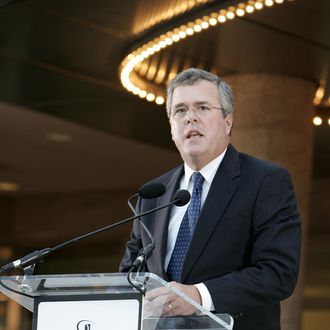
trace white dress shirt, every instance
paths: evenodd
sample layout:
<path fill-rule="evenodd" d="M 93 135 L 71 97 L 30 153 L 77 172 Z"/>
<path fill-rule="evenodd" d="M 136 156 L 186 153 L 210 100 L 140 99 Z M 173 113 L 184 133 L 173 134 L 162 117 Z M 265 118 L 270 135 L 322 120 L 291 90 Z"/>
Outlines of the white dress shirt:
<path fill-rule="evenodd" d="M 164 267 L 166 271 L 175 245 L 176 240 L 182 220 L 187 209 L 189 204 L 186 205 L 181 207 L 173 206 L 171 210 L 171 214 L 168 229 L 168 236 L 166 253 Z M 202 190 L 201 203 L 201 211 L 209 191 L 211 185 L 218 168 L 219 167 L 227 149 L 225 151 L 212 161 L 202 168 L 199 172 L 203 175 L 204 179 Z M 202 306 L 209 311 L 214 310 L 213 302 L 210 294 L 207 288 L 204 283 L 195 284 L 198 289 L 202 299 Z M 185 163 L 184 166 L 184 174 L 181 179 L 180 184 L 180 189 L 185 189 L 192 193 L 193 185 L 191 178 L 191 176 L 195 171 L 192 169 Z"/>

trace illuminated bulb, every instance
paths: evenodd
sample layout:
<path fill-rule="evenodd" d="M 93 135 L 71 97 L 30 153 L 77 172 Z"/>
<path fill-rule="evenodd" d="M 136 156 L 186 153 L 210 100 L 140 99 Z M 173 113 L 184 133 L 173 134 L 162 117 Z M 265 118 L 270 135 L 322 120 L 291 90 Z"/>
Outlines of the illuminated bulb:
<path fill-rule="evenodd" d="M 180 31 L 179 33 L 179 37 L 182 39 L 184 39 L 186 37 L 186 33 L 184 31 Z"/>
<path fill-rule="evenodd" d="M 140 98 L 145 98 L 147 96 L 147 92 L 144 90 L 140 90 L 139 94 L 138 94 Z"/>
<path fill-rule="evenodd" d="M 202 29 L 207 29 L 209 26 L 208 22 L 203 21 L 201 24 Z"/>
<path fill-rule="evenodd" d="M 316 126 L 320 126 L 322 123 L 322 119 L 319 117 L 317 116 L 313 118 L 313 124 Z"/>
<path fill-rule="evenodd" d="M 245 13 L 243 9 L 237 9 L 236 13 L 238 17 L 239 16 L 244 16 Z"/>
<path fill-rule="evenodd" d="M 159 45 L 157 44 L 156 43 L 153 47 L 154 51 L 157 52 L 161 49 Z"/>
<path fill-rule="evenodd" d="M 173 34 L 172 36 L 172 40 L 175 42 L 179 41 L 180 39 L 180 38 L 177 34 Z"/>
<path fill-rule="evenodd" d="M 167 45 L 171 45 L 173 42 L 174 41 L 170 38 L 168 36 L 165 40 L 165 42 Z"/>
<path fill-rule="evenodd" d="M 154 101 L 155 99 L 155 95 L 152 93 L 148 93 L 146 97 L 146 99 L 150 102 Z"/>
<path fill-rule="evenodd" d="M 140 88 L 139 88 L 135 86 L 132 91 L 132 92 L 134 95 L 138 95 L 140 91 Z"/>
<path fill-rule="evenodd" d="M 217 19 L 215 18 L 210 18 L 209 23 L 212 27 L 213 26 L 217 24 Z"/>
<path fill-rule="evenodd" d="M 135 61 L 137 63 L 143 61 L 144 57 L 143 59 L 142 55 L 137 55 L 133 61 Z"/>
<path fill-rule="evenodd" d="M 254 11 L 254 7 L 252 5 L 248 5 L 246 8 L 246 10 L 248 13 L 252 13 Z"/>
<path fill-rule="evenodd" d="M 224 15 L 220 15 L 218 16 L 218 20 L 220 23 L 224 23 L 226 21 L 226 17 Z"/>
<path fill-rule="evenodd" d="M 125 81 L 125 85 L 123 82 L 124 87 L 130 92 L 132 92 L 134 87 L 128 80 L 126 83 Z"/>
<path fill-rule="evenodd" d="M 234 13 L 230 11 L 229 13 L 228 11 L 226 15 L 228 19 L 232 19 L 236 16 L 235 15 Z"/>
<path fill-rule="evenodd" d="M 193 28 L 187 28 L 186 30 L 186 34 L 189 35 L 193 35 L 194 33 L 194 32 Z"/>
<path fill-rule="evenodd" d="M 195 32 L 199 32 L 203 29 L 202 28 L 199 24 L 195 24 L 197 25 L 194 25 L 194 30 Z"/>
<path fill-rule="evenodd" d="M 156 103 L 156 104 L 160 105 L 164 104 L 165 101 L 163 97 L 162 96 L 158 96 L 155 101 Z"/>
<path fill-rule="evenodd" d="M 233 19 L 237 16 L 243 16 L 247 13 L 251 13 L 261 9 L 265 6 L 271 7 L 275 4 L 282 4 L 285 0 L 249 0 L 238 3 L 236 7 L 232 6 L 213 13 L 208 16 L 204 16 L 174 29 L 163 34 L 145 44 L 126 56 L 121 65 L 120 79 L 124 88 L 136 95 L 142 98 L 146 98 L 150 102 L 154 102 L 160 105 L 165 102 L 164 96 L 158 96 L 146 90 L 141 89 L 131 82 L 131 75 L 133 71 L 142 76 L 144 67 L 148 65 L 145 60 L 154 54 L 178 41 L 210 27 Z M 154 79 L 154 83 L 162 83 L 166 74 L 164 70 L 161 74 L 159 70 L 155 78 L 155 69 L 148 68 L 148 75 L 144 74 L 147 79 Z M 197 3 L 205 3 L 210 0 L 187 0 L 180 8 L 180 13 L 185 11 L 187 8 L 191 8 Z M 320 86 L 313 101 L 315 105 L 320 103 L 324 95 L 324 87 Z M 322 117 L 315 117 L 313 120 L 314 125 L 322 125 Z M 168 12 L 161 18 L 172 17 L 173 13 Z M 174 73 L 172 71 L 168 77 L 169 80 L 173 78 Z M 330 118 L 327 121 L 330 127 Z M 330 97 L 328 102 L 330 106 Z"/>
<path fill-rule="evenodd" d="M 328 124 L 330 127 L 330 116 L 328 120 Z"/>

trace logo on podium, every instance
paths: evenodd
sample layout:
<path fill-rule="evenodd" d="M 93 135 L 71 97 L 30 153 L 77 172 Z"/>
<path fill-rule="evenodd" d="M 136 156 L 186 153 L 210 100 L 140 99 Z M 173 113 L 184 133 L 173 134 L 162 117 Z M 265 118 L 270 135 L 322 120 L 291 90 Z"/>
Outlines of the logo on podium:
<path fill-rule="evenodd" d="M 77 323 L 77 325 L 76 330 L 92 330 L 96 328 L 93 327 L 92 329 L 92 324 L 96 324 L 95 323 L 89 320 L 82 320 Z"/>

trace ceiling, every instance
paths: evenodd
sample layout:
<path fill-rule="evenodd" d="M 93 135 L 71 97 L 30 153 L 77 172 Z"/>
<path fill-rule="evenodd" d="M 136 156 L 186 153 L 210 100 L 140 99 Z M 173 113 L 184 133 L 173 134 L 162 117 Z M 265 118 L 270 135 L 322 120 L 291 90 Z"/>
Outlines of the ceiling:
<path fill-rule="evenodd" d="M 141 99 L 127 92 L 120 84 L 118 70 L 120 63 L 130 49 L 158 31 L 163 30 L 174 22 L 182 22 L 190 17 L 219 5 L 227 6 L 236 1 L 209 1 L 189 13 L 184 11 L 178 16 L 142 31 L 143 25 L 149 16 L 158 17 L 160 12 L 185 2 L 174 0 L 95 1 L 81 0 L 34 0 L 26 1 L 0 0 L 0 181 L 16 182 L 20 188 L 17 192 L 0 192 L 1 195 L 116 189 L 134 189 L 146 180 L 177 164 L 179 159 L 171 141 L 164 106 L 159 106 Z M 326 119 L 328 115 L 327 101 L 330 96 L 329 72 L 330 46 L 330 2 L 326 0 L 294 0 L 232 21 L 170 47 L 161 55 L 154 56 L 153 62 L 167 59 L 169 64 L 176 60 L 178 69 L 191 65 L 216 69 L 219 74 L 255 72 L 277 73 L 302 77 L 324 85 L 323 105 L 314 110 Z M 314 174 L 317 178 L 330 176 L 328 169 L 330 165 L 330 127 L 323 125 L 315 129 L 315 153 Z"/>

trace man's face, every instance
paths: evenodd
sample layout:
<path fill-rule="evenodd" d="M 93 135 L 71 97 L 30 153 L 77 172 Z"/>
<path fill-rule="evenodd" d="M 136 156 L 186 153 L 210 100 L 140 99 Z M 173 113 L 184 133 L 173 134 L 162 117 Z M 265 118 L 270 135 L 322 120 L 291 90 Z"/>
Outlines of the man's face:
<path fill-rule="evenodd" d="M 206 80 L 202 80 L 191 86 L 179 86 L 173 91 L 170 121 L 172 138 L 176 145 L 184 161 L 193 169 L 198 170 L 214 159 L 223 152 L 230 142 L 230 135 L 233 119 L 232 114 L 227 115 L 227 117 L 223 119 L 223 111 L 212 107 L 221 108 L 218 91 L 216 85 Z M 187 111 L 181 111 L 181 109 L 190 109 Z M 196 111 L 197 108 L 204 111 Z M 207 108 L 210 110 L 202 110 Z"/>

